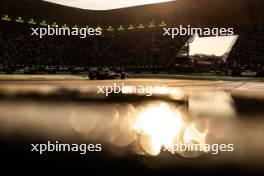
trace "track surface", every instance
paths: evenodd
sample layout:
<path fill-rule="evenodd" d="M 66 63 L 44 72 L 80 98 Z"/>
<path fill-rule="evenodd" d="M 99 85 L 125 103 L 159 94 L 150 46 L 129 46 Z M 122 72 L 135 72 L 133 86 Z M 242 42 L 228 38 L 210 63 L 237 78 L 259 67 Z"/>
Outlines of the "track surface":
<path fill-rule="evenodd" d="M 38 91 L 47 93 L 52 90 L 60 88 L 63 89 L 79 90 L 86 92 L 98 92 L 98 86 L 112 86 L 115 84 L 119 85 L 140 86 L 157 86 L 178 87 L 185 90 L 192 91 L 207 91 L 211 90 L 226 91 L 238 95 L 249 96 L 253 98 L 264 98 L 264 81 L 251 81 L 247 80 L 235 81 L 208 80 L 203 80 L 169 79 L 140 79 L 114 80 L 88 80 L 82 77 L 78 76 L 33 76 L 29 77 L 24 76 L 16 77 L 15 76 L 6 78 L 0 77 L 0 92 L 23 92 Z"/>
<path fill-rule="evenodd" d="M 0 77 L 0 94 L 4 95 L 0 102 L 0 155 L 4 162 L 3 168 L 8 168 L 9 171 L 18 166 L 22 168 L 46 166 L 42 169 L 49 172 L 67 173 L 71 171 L 76 175 L 76 170 L 81 173 L 125 173 L 133 171 L 140 173 L 149 173 L 149 175 L 197 175 L 197 173 L 207 173 L 207 175 L 237 175 L 263 175 L 264 152 L 263 145 L 264 123 L 263 116 L 264 82 L 247 80 L 233 81 L 211 80 L 169 79 L 150 79 L 142 78 L 122 80 L 88 80 L 79 76 L 15 76 Z M 30 152 L 29 147 L 31 143 L 45 143 L 49 140 L 66 140 L 83 143 L 87 143 L 91 136 L 75 129 L 72 123 L 73 116 L 89 120 L 80 122 L 89 124 L 90 114 L 104 120 L 93 128 L 100 131 L 92 134 L 92 139 L 96 138 L 95 134 L 103 134 L 98 137 L 99 142 L 113 133 L 119 126 L 112 127 L 110 122 L 103 119 L 115 119 L 116 113 L 121 114 L 117 125 L 122 122 L 123 114 L 129 111 L 131 107 L 140 107 L 136 103 L 111 101 L 106 100 L 98 101 L 64 101 L 59 101 L 52 93 L 61 89 L 72 90 L 97 97 L 98 86 L 113 86 L 114 84 L 135 86 L 164 86 L 178 88 L 189 93 L 196 93 L 205 92 L 206 97 L 200 101 L 202 106 L 192 107 L 194 111 L 201 109 L 200 113 L 207 113 L 206 116 L 210 121 L 208 128 L 210 132 L 209 140 L 213 143 L 233 143 L 236 151 L 226 154 L 214 155 L 204 155 L 200 158 L 186 159 L 176 155 L 166 155 L 159 157 L 148 157 L 135 155 L 128 152 L 122 157 L 117 157 L 108 151 L 112 147 L 105 143 L 106 152 L 92 154 L 82 157 L 75 153 L 54 153 L 43 155 Z M 52 99 L 48 99 L 45 95 L 43 99 L 34 98 L 30 99 L 20 99 L 15 96 L 4 96 L 11 94 L 31 94 L 32 92 L 52 94 Z M 260 103 L 246 99 L 236 99 L 234 104 L 224 101 L 222 91 L 248 98 L 259 99 Z M 228 116 L 228 111 L 224 106 L 236 110 L 236 116 Z M 209 91 L 220 91 L 220 97 L 213 98 L 217 93 Z M 182 111 L 187 113 L 187 107 L 181 104 Z M 200 122 L 204 122 L 205 118 L 199 118 Z M 63 91 L 60 95 L 64 96 Z"/>

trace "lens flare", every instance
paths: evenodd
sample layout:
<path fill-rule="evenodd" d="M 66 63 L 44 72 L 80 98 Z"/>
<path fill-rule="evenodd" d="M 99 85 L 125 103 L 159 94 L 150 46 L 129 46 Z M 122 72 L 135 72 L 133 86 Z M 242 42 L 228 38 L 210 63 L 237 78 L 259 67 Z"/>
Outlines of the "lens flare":
<path fill-rule="evenodd" d="M 206 152 L 203 147 L 206 143 L 206 141 L 205 141 L 208 131 L 208 129 L 207 129 L 203 132 L 201 132 L 197 129 L 195 124 L 193 122 L 192 124 L 186 127 L 184 131 L 183 139 L 182 139 L 181 143 L 186 144 L 200 144 L 196 146 L 202 146 L 200 147 L 190 147 L 192 148 L 188 151 L 184 152 L 180 151 L 179 154 L 184 157 L 189 158 L 194 158 L 199 156 L 203 154 L 202 153 Z"/>
<path fill-rule="evenodd" d="M 151 155 L 158 155 L 163 145 L 164 146 L 171 145 L 176 137 L 180 131 L 183 124 L 182 118 L 180 112 L 175 109 L 175 111 L 165 103 L 161 103 L 158 105 L 154 105 L 147 107 L 140 112 L 137 118 L 135 123 L 134 128 L 141 136 L 140 142 L 142 147 L 145 151 L 147 153 Z M 143 142 L 142 139 L 146 139 Z M 149 145 L 151 147 L 145 147 Z"/>
<path fill-rule="evenodd" d="M 208 131 L 201 132 L 196 128 L 195 124 L 185 124 L 182 114 L 179 110 L 172 106 L 166 103 L 161 102 L 157 104 L 152 104 L 147 106 L 140 111 L 139 112 L 137 117 L 133 128 L 135 129 L 139 137 L 139 143 L 142 149 L 146 154 L 155 156 L 160 154 L 162 148 L 166 148 L 170 152 L 173 154 L 176 152 L 185 157 L 195 157 L 199 156 L 201 152 L 199 154 L 191 152 L 189 153 L 182 153 L 173 150 L 174 146 L 182 143 L 186 143 L 205 144 L 205 139 Z"/>

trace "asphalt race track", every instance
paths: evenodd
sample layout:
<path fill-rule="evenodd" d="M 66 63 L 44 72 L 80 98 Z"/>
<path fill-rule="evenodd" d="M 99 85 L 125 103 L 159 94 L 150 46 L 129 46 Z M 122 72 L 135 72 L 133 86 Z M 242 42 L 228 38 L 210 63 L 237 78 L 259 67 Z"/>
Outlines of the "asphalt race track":
<path fill-rule="evenodd" d="M 180 79 L 155 79 L 133 78 L 128 79 L 124 80 L 89 80 L 81 76 L 25 76 L 10 76 L 6 77 L 0 76 L 0 91 L 5 91 L 9 92 L 12 91 L 17 92 L 31 91 L 38 92 L 45 91 L 46 93 L 50 90 L 58 88 L 64 89 L 79 90 L 86 92 L 98 92 L 98 86 L 113 86 L 115 83 L 120 85 L 122 84 L 130 86 L 157 86 L 178 87 L 186 90 L 193 91 L 200 91 L 213 90 L 226 91 L 232 94 L 250 97 L 255 98 L 264 98 L 264 81 L 256 81 L 248 79 L 237 80 L 233 81 L 213 80 L 202 80 Z"/>
<path fill-rule="evenodd" d="M 34 168 L 42 168 L 44 173 L 48 174 L 51 172 L 59 174 L 65 173 L 78 174 L 90 173 L 101 174 L 120 174 L 125 175 L 129 171 L 133 174 L 143 174 L 159 175 L 168 174 L 193 175 L 199 173 L 203 175 L 220 175 L 228 173 L 234 175 L 246 175 L 257 174 L 263 172 L 264 154 L 263 144 L 264 132 L 264 121 L 263 117 L 264 111 L 264 82 L 248 79 L 222 81 L 218 79 L 214 80 L 168 79 L 133 78 L 123 80 L 89 80 L 81 76 L 47 76 L 43 75 L 37 76 L 13 75 L 9 76 L 0 76 L 0 155 L 4 163 L 4 168 L 11 172 L 12 165 L 18 165 L 21 172 L 34 173 L 34 169 L 27 170 L 28 165 Z M 205 139 L 210 143 L 234 143 L 234 151 L 230 153 L 222 153 L 215 155 L 205 153 L 198 157 L 193 157 L 180 154 L 174 155 L 162 152 L 157 156 L 152 155 L 145 147 L 138 148 L 138 137 L 132 136 L 129 130 L 131 126 L 130 121 L 137 118 L 141 111 L 164 103 L 168 107 L 180 113 L 186 124 L 195 123 L 200 132 L 209 131 Z M 70 152 L 56 153 L 46 153 L 42 155 L 30 151 L 30 143 L 46 143 L 48 140 L 69 143 L 103 143 L 103 152 L 84 155 Z M 116 85 L 145 87 L 164 87 L 153 90 L 152 96 L 123 92 L 119 94 L 112 93 L 107 96 L 102 93 L 98 93 L 100 87 L 112 87 Z M 152 123 L 151 118 L 148 123 Z M 188 169 L 192 165 L 192 170 Z"/>

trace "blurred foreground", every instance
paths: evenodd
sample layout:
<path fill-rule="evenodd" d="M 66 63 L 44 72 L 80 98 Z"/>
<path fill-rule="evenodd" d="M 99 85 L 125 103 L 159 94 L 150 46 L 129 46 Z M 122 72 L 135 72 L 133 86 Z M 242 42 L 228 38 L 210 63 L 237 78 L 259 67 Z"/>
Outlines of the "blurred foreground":
<path fill-rule="evenodd" d="M 50 80 L 2 80 L 0 90 L 0 121 L 1 157 L 5 168 L 19 167 L 23 171 L 27 165 L 33 165 L 37 168 L 42 168 L 46 170 L 54 170 L 59 173 L 67 173 L 68 171 L 84 173 L 88 172 L 101 173 L 120 173 L 133 172 L 143 174 L 183 173 L 181 174 L 207 173 L 208 175 L 218 173 L 242 174 L 263 173 L 264 155 L 263 143 L 264 133 L 264 82 L 250 81 L 218 81 L 196 80 L 148 79 L 138 79 L 99 81 L 93 81 L 73 78 L 69 80 L 58 79 Z M 97 153 L 90 153 L 84 156 L 73 152 L 39 154 L 30 152 L 30 143 L 47 143 L 48 140 L 64 143 L 103 143 L 103 152 Z M 138 94 L 130 94 L 126 91 L 121 94 L 112 94 L 107 97 L 102 94 L 97 94 L 97 86 L 103 86 L 112 85 L 113 83 L 130 85 L 157 86 L 167 86 L 155 89 L 151 98 Z M 193 152 L 163 151 L 164 148 L 171 149 L 173 145 L 182 143 L 203 144 L 234 144 L 234 152 L 219 152 L 215 154 L 204 151 Z"/>

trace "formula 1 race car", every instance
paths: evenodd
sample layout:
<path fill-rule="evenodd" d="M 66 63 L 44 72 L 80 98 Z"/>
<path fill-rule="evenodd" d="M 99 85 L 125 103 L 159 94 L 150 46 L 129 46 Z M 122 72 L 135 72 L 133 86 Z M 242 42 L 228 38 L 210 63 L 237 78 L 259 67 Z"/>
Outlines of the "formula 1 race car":
<path fill-rule="evenodd" d="M 107 68 L 102 69 L 100 68 L 96 69 L 95 67 L 95 69 L 91 69 L 89 72 L 89 76 L 90 80 L 94 80 L 95 79 L 99 80 L 112 79 L 126 79 L 127 75 L 122 71 L 118 70 L 119 71 L 114 71 Z"/>

